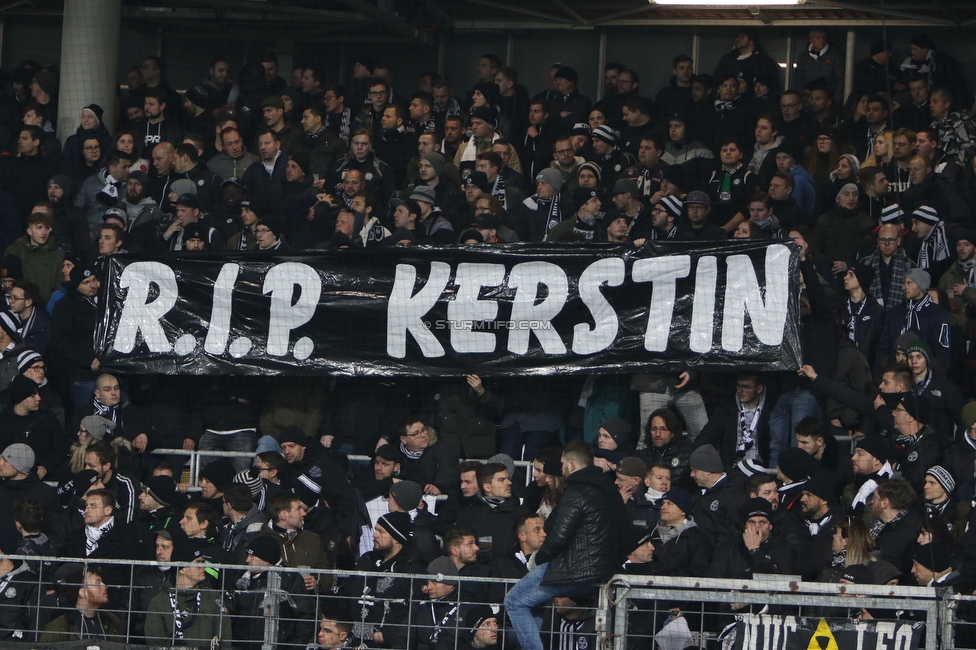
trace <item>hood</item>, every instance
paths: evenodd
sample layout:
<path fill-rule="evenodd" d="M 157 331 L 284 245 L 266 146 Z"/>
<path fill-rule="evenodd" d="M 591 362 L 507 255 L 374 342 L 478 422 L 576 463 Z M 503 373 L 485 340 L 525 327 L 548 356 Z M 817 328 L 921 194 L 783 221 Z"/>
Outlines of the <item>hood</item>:
<path fill-rule="evenodd" d="M 580 484 L 584 484 L 592 486 L 602 491 L 616 495 L 618 491 L 609 473 L 604 472 L 600 467 L 590 465 L 575 472 L 567 478 L 567 485 Z"/>
<path fill-rule="evenodd" d="M 104 136 L 104 138 L 111 139 L 111 135 L 103 123 L 100 122 L 98 126 L 94 129 L 84 129 L 80 124 L 76 130 L 76 135 L 87 137 L 98 137 L 100 141 L 103 139 L 99 136 Z"/>

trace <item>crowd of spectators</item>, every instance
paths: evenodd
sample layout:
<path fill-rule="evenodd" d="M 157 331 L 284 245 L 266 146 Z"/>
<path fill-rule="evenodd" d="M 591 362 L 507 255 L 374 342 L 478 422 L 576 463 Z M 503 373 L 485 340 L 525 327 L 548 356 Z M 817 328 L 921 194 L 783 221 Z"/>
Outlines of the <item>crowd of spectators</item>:
<path fill-rule="evenodd" d="M 696 73 L 689 55 L 674 56 L 672 81 L 652 98 L 631 67 L 607 64 L 603 100 L 581 95 L 577 70 L 554 63 L 546 89 L 532 96 L 495 54 L 478 58 L 478 83 L 465 92 L 438 75 L 423 75 L 413 91 L 385 63 L 358 61 L 346 87 L 316 67 L 298 67 L 286 82 L 272 52 L 230 78 L 230 62 L 215 57 L 203 82 L 179 94 L 165 81 L 165 62 L 154 56 L 129 69 L 116 124 L 105 125 L 100 105 L 85 106 L 76 135 L 57 140 L 58 73 L 29 61 L 9 73 L 0 108 L 0 142 L 11 142 L 0 162 L 0 275 L 8 309 L 0 313 L 0 552 L 59 557 L 59 563 L 0 560 L 0 637 L 46 642 L 82 638 L 189 644 L 217 637 L 226 646 L 260 648 L 266 567 L 354 568 L 392 575 L 346 578 L 285 575 L 279 644 L 395 648 L 492 647 L 501 625 L 504 587 L 464 577 L 521 578 L 546 561 L 559 582 L 606 579 L 613 573 L 746 579 L 759 574 L 799 575 L 806 580 L 976 589 L 976 528 L 970 530 L 976 486 L 976 410 L 970 342 L 976 322 L 976 129 L 958 63 L 923 33 L 911 39 L 908 58 L 896 65 L 892 44 L 878 40 L 855 69 L 854 92 L 844 99 L 843 57 L 822 30 L 813 30 L 785 89 L 755 30 L 742 29 L 712 75 Z M 120 252 L 153 255 L 176 251 L 301 251 L 389 246 L 601 241 L 629 248 L 664 239 L 733 239 L 793 240 L 800 254 L 802 367 L 795 373 L 670 373 L 537 379 L 416 381 L 121 377 L 102 371 L 92 345 L 107 258 Z M 551 648 L 582 647 L 593 632 L 592 595 L 560 592 L 552 592 Z M 253 452 L 255 456 L 203 461 L 199 493 L 186 489 L 182 457 L 165 449 Z M 591 537 L 573 535 L 568 512 L 603 500 Z M 182 561 L 194 566 L 130 572 L 103 559 Z M 520 486 L 512 459 L 534 462 L 528 487 Z M 565 561 L 582 544 L 599 548 L 582 564 Z M 238 572 L 216 572 L 207 563 L 241 564 Z M 422 584 L 396 574 L 439 575 Z M 349 462 L 351 453 L 370 456 L 368 466 Z"/>

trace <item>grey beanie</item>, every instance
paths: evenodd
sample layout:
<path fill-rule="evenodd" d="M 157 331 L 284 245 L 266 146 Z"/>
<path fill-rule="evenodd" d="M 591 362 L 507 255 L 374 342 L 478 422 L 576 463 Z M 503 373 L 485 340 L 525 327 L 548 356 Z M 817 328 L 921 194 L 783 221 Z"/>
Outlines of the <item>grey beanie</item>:
<path fill-rule="evenodd" d="M 96 415 L 85 416 L 81 421 L 81 424 L 90 435 L 97 440 L 101 441 L 105 439 L 107 433 L 114 431 L 116 423 L 104 417 Z"/>
<path fill-rule="evenodd" d="M 189 179 L 184 178 L 173 182 L 170 186 L 169 190 L 180 196 L 187 194 L 197 195 L 197 188 L 195 183 Z"/>
<path fill-rule="evenodd" d="M 927 292 L 931 285 L 931 278 L 928 272 L 919 268 L 914 268 L 907 271 L 905 275 L 909 279 L 915 284 L 917 285 L 922 292 Z"/>
<path fill-rule="evenodd" d="M 435 170 L 438 176 L 440 176 L 444 168 L 446 162 L 444 156 L 438 152 L 430 152 L 421 156 L 421 159 L 430 163 Z"/>
<path fill-rule="evenodd" d="M 536 175 L 536 181 L 543 180 L 552 186 L 557 192 L 561 190 L 563 183 L 563 178 L 561 172 L 554 168 L 549 167 L 542 170 Z"/>
<path fill-rule="evenodd" d="M 704 445 L 698 448 L 691 454 L 689 464 L 692 469 L 696 469 L 711 473 L 720 473 L 724 472 L 724 467 L 720 455 L 714 446 L 710 445 Z"/>
<path fill-rule="evenodd" d="M 486 464 L 498 463 L 505 466 L 510 479 L 514 478 L 515 466 L 513 459 L 508 455 L 503 453 L 499 453 L 487 459 Z"/>

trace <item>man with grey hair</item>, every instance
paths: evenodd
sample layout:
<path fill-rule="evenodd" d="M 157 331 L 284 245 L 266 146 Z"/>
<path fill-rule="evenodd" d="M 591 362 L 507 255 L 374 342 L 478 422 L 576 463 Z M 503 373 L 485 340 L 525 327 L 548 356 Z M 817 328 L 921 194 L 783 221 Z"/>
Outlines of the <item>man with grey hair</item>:
<path fill-rule="evenodd" d="M 536 193 L 525 199 L 517 210 L 517 231 L 522 241 L 542 242 L 553 228 L 573 215 L 573 206 L 569 205 L 570 201 L 561 193 L 563 178 L 560 171 L 551 167 L 542 170 L 535 175 Z"/>

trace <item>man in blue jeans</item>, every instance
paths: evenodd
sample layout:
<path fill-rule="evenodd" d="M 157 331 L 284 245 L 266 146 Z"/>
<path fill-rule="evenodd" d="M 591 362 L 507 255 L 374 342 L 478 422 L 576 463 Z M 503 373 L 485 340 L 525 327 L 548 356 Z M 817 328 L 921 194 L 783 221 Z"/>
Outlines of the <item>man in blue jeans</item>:
<path fill-rule="evenodd" d="M 617 536 L 624 519 L 624 507 L 611 477 L 593 464 L 594 457 L 591 447 L 581 440 L 566 444 L 561 456 L 562 472 L 568 483 L 562 498 L 547 520 L 545 526 L 546 538 L 542 546 L 530 557 L 529 573 L 520 580 L 506 596 L 504 604 L 523 650 L 544 650 L 540 634 L 542 618 L 532 613 L 532 609 L 557 597 L 578 595 L 593 592 L 613 574 L 622 561 Z"/>

